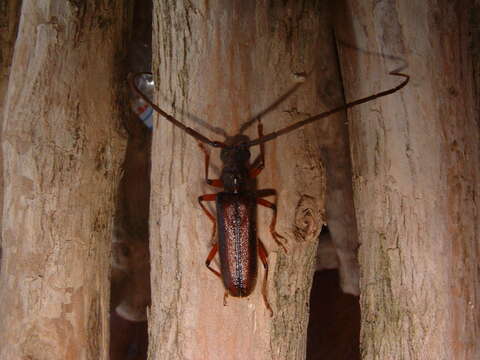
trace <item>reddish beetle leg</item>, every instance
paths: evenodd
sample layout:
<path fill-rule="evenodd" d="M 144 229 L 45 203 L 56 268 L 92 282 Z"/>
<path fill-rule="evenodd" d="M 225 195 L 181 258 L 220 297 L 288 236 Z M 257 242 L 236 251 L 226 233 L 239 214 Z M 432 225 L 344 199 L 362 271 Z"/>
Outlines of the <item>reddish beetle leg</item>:
<path fill-rule="evenodd" d="M 270 232 L 276 243 L 281 247 L 282 247 L 286 254 L 288 252 L 286 248 L 282 242 L 278 239 L 280 238 L 286 241 L 286 239 L 282 236 L 276 232 L 275 228 L 276 224 L 277 213 L 277 209 L 275 204 L 271 202 L 261 198 L 257 198 L 257 204 L 267 207 L 273 210 L 273 214 L 272 219 L 270 225 Z"/>
<path fill-rule="evenodd" d="M 213 214 L 203 205 L 202 201 L 215 201 L 218 194 L 206 194 L 208 195 L 203 195 L 198 198 L 199 203 L 201 207 L 205 213 L 212 222 L 213 225 L 212 230 L 212 237 L 211 237 L 213 244 L 212 248 L 206 259 L 206 264 L 207 268 L 220 278 L 221 278 L 221 274 L 216 270 L 211 267 L 210 264 L 212 260 L 216 254 L 218 250 L 218 245 L 215 240 L 216 228 L 216 220 Z"/>
<path fill-rule="evenodd" d="M 268 268 L 268 263 L 267 256 L 268 256 L 265 248 L 264 245 L 260 239 L 258 239 L 258 246 L 259 256 L 261 260 L 264 267 L 265 274 L 264 277 L 264 281 L 262 287 L 262 294 L 264 301 L 265 304 L 270 313 L 270 316 L 273 316 L 273 312 L 267 298 L 267 290 Z"/>

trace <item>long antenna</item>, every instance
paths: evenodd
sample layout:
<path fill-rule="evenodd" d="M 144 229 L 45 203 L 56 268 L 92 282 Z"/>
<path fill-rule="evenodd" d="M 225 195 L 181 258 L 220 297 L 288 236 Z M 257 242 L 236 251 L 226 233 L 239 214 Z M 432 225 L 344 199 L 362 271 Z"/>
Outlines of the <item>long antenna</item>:
<path fill-rule="evenodd" d="M 297 122 L 283 128 L 275 132 L 272 132 L 249 142 L 247 146 L 253 146 L 261 144 L 274 139 L 282 135 L 286 134 L 312 122 L 325 118 L 337 112 L 371 101 L 378 98 L 392 94 L 398 91 L 407 85 L 409 81 L 410 77 L 408 75 L 394 71 L 388 73 L 391 75 L 404 77 L 406 79 L 397 86 L 388 90 L 383 91 L 372 95 L 346 104 L 333 109 L 308 118 Z"/>
<path fill-rule="evenodd" d="M 175 118 L 164 111 L 151 101 L 137 86 L 135 81 L 138 76 L 145 75 L 153 75 L 149 72 L 141 72 L 133 74 L 131 72 L 128 76 L 128 81 L 132 89 L 147 103 L 156 111 L 166 119 L 176 126 L 183 130 L 188 134 L 200 141 L 214 147 L 227 147 L 224 143 L 212 140 L 204 136 L 193 129 L 186 126 Z"/>
<path fill-rule="evenodd" d="M 259 145 L 272 140 L 280 136 L 288 133 L 313 122 L 327 117 L 338 112 L 394 93 L 406 86 L 410 79 L 409 75 L 404 74 L 396 71 L 393 71 L 388 74 L 395 76 L 399 76 L 405 78 L 400 84 L 392 88 L 346 104 L 333 109 L 308 118 L 294 123 L 279 130 L 265 135 L 254 140 L 250 141 L 246 144 L 249 147 Z M 193 129 L 185 125 L 164 111 L 155 104 L 143 93 L 138 88 L 135 81 L 137 77 L 146 74 L 152 75 L 150 72 L 140 72 L 142 73 L 130 74 L 128 76 L 128 81 L 133 90 L 156 111 L 166 119 L 176 126 L 182 129 L 188 134 L 196 139 L 213 147 L 227 147 L 225 143 L 209 139 Z"/>

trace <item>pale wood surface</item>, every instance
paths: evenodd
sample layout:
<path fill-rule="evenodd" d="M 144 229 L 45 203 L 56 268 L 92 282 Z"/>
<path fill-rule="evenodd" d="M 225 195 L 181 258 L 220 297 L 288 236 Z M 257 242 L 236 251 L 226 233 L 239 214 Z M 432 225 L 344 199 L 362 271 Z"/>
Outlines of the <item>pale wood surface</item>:
<path fill-rule="evenodd" d="M 32 1 L 24 0 L 22 6 L 19 33 L 16 42 L 6 102 L 3 142 L 5 177 L 4 221 L 2 231 L 4 250 L 0 283 L 0 356 L 1 360 L 20 359 L 108 359 L 109 262 L 113 197 L 123 147 L 114 128 L 119 124 L 119 86 L 125 86 L 118 70 L 123 50 L 121 35 L 123 31 L 125 10 L 120 2 L 105 4 L 97 2 Z"/>
<path fill-rule="evenodd" d="M 5 0 L 0 3 L 0 130 L 3 126 L 4 110 L 4 105 L 8 84 L 8 78 L 9 78 L 14 46 L 18 27 L 21 0 Z M 3 204 L 3 154 L 0 148 L 0 204 Z M 0 205 L 0 232 L 1 230 L 1 220 L 3 216 L 3 207 Z M 1 263 L 2 252 L 1 245 L 2 241 L 0 236 L 0 265 Z"/>
<path fill-rule="evenodd" d="M 341 53 L 347 100 L 352 100 L 392 86 L 396 79 L 385 74 L 402 63 L 372 53 L 400 56 L 409 65 L 405 71 L 412 76 L 410 84 L 399 93 L 349 111 L 353 164 L 355 202 L 360 235 L 361 297 L 362 326 L 361 341 L 363 359 L 463 359 L 468 360 L 480 358 L 479 325 L 479 223 L 476 195 L 479 191 L 479 142 L 478 115 L 475 111 L 475 92 L 473 80 L 470 26 L 478 26 L 478 11 L 471 8 L 471 1 L 398 1 L 384 2 L 351 0 L 345 12 L 337 19 L 337 35 L 358 49 L 344 48 Z"/>
<path fill-rule="evenodd" d="M 223 306 L 224 289 L 219 279 L 206 269 L 205 260 L 211 246 L 211 224 L 196 201 L 199 195 L 218 191 L 204 184 L 204 156 L 193 139 L 164 121 L 156 120 L 152 149 L 152 186 L 150 227 L 152 264 L 152 306 L 150 314 L 150 359 L 304 359 L 307 327 L 309 294 L 314 266 L 316 239 L 324 219 L 325 170 L 320 160 L 321 137 L 325 135 L 320 125 L 312 125 L 266 144 L 266 168 L 258 179 L 258 188 L 276 188 L 278 192 L 278 232 L 288 239 L 288 255 L 284 254 L 275 244 L 267 230 L 272 214 L 269 209 L 259 208 L 258 221 L 259 236 L 265 244 L 269 253 L 270 273 L 268 292 L 274 315 L 270 317 L 263 303 L 260 291 L 264 272 L 260 269 L 256 288 L 249 298 L 227 298 L 227 306 Z M 244 123 L 270 105 L 314 68 L 316 60 L 323 65 L 323 53 L 333 54 L 331 33 L 322 21 L 322 10 L 308 3 L 268 4 L 264 2 L 229 2 L 194 5 L 189 1 L 161 1 L 155 6 L 153 54 L 157 86 L 156 101 L 166 110 L 187 124 L 218 140 L 236 133 Z M 318 94 L 324 92 L 326 84 L 321 65 L 316 65 L 317 69 L 293 95 L 262 119 L 267 134 L 281 126 L 325 110 L 327 106 Z M 217 149 L 212 154 L 211 178 L 218 177 L 221 165 Z M 256 127 L 254 123 L 246 132 L 251 137 L 256 137 Z M 258 148 L 252 148 L 254 158 L 258 153 Z"/>

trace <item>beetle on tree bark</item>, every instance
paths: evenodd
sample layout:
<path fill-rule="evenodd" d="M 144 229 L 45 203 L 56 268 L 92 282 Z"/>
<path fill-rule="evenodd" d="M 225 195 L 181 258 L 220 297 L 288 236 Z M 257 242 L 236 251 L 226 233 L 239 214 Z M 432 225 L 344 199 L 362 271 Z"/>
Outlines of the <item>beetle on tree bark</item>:
<path fill-rule="evenodd" d="M 275 231 L 276 218 L 276 205 L 262 197 L 276 194 L 275 189 L 255 190 L 254 180 L 264 168 L 264 143 L 293 131 L 315 121 L 325 118 L 335 113 L 394 93 L 406 86 L 410 76 L 393 70 L 390 75 L 404 77 L 403 81 L 395 87 L 357 100 L 319 114 L 294 123 L 277 131 L 264 135 L 262 124 L 258 118 L 258 138 L 253 140 L 243 135 L 237 135 L 228 139 L 224 142 L 214 141 L 185 125 L 161 109 L 139 90 L 135 81 L 137 76 L 151 73 L 140 73 L 129 76 L 129 82 L 132 89 L 157 111 L 161 116 L 197 140 L 205 156 L 205 176 L 207 184 L 215 187 L 224 188 L 222 193 L 201 195 L 198 199 L 201 207 L 213 224 L 212 238 L 214 242 L 211 250 L 206 259 L 206 267 L 222 280 L 226 289 L 225 296 L 244 297 L 249 295 L 253 291 L 257 274 L 257 255 L 259 256 L 265 269 L 265 277 L 262 289 L 262 293 L 265 305 L 272 316 L 273 312 L 267 298 L 266 287 L 268 272 L 267 252 L 264 245 L 256 235 L 256 204 L 271 208 L 274 212 L 270 225 L 270 232 L 275 241 L 287 252 L 285 247 L 279 238 L 285 239 Z M 224 165 L 219 179 L 209 179 L 208 173 L 209 165 L 209 155 L 203 145 L 204 143 L 216 148 L 221 148 L 221 159 Z M 249 147 L 260 145 L 260 156 L 250 166 L 249 162 L 250 156 Z M 217 212 L 216 217 L 203 206 L 203 201 L 216 201 Z M 210 263 L 218 251 L 220 256 L 220 272 L 212 268 Z M 218 238 L 215 242 L 215 236 L 218 227 Z"/>

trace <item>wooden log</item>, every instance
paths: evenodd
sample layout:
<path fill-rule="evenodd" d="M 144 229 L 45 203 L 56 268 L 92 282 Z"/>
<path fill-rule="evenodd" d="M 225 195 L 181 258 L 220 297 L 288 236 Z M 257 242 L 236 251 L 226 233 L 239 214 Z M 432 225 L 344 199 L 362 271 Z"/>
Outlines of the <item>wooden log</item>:
<path fill-rule="evenodd" d="M 212 225 L 197 203 L 198 195 L 219 191 L 206 185 L 204 177 L 204 157 L 195 140 L 161 118 L 156 119 L 152 145 L 152 171 L 150 223 L 152 270 L 152 305 L 149 321 L 149 355 L 151 359 L 305 359 L 309 295 L 314 267 L 316 239 L 324 220 L 325 171 L 320 156 L 322 129 L 318 124 L 309 126 L 266 144 L 266 168 L 258 179 L 258 188 L 276 188 L 278 193 L 278 214 L 277 231 L 287 239 L 288 255 L 276 246 L 268 230 L 272 214 L 269 209 L 258 208 L 259 238 L 267 245 L 269 265 L 268 297 L 273 309 L 273 318 L 268 312 L 262 300 L 261 291 L 264 273 L 260 264 L 256 288 L 249 298 L 227 298 L 227 305 L 223 307 L 224 289 L 220 280 L 205 268 L 205 260 L 212 245 L 211 235 Z M 219 141 L 242 130 L 251 138 L 257 137 L 255 117 L 271 106 L 289 90 L 296 90 L 261 118 L 266 133 L 326 109 L 325 101 L 317 95 L 326 91 L 326 82 L 320 69 L 325 52 L 333 53 L 331 34 L 319 3 L 289 1 L 285 4 L 249 1 L 239 1 L 201 4 L 187 1 L 164 1 L 155 3 L 154 14 L 153 60 L 157 89 L 156 100 L 162 108 L 186 124 Z M 211 178 L 218 178 L 221 166 L 217 150 L 212 150 Z M 256 157 L 258 149 L 252 147 L 252 158 Z"/>
<path fill-rule="evenodd" d="M 25 0 L 22 5 L 19 29 L 15 47 L 5 108 L 5 122 L 2 142 L 4 154 L 5 184 L 4 216 L 2 230 L 4 253 L 0 283 L 0 359 L 108 359 L 109 265 L 115 182 L 118 177 L 119 163 L 123 147 L 116 129 L 119 123 L 119 89 L 124 86 L 124 77 L 120 75 L 121 56 L 124 51 L 122 36 L 126 17 L 123 2 L 105 4 L 97 1 L 74 2 Z"/>
<path fill-rule="evenodd" d="M 3 127 L 4 105 L 8 84 L 13 53 L 14 46 L 18 28 L 19 16 L 21 1 L 17 0 L 9 0 L 1 2 L 0 6 L 0 129 Z M 0 204 L 3 204 L 3 154 L 0 147 Z M 3 207 L 0 205 L 0 232 L 1 230 L 1 220 L 3 216 Z M 0 268 L 1 270 L 2 248 L 2 242 L 0 237 Z M 0 138 L 1 136 L 1 129 L 0 131 Z"/>
<path fill-rule="evenodd" d="M 479 328 L 480 319 L 479 290 L 479 218 L 475 196 L 479 191 L 479 135 L 472 67 L 471 26 L 477 22 L 472 2 L 424 1 L 418 2 L 390 1 L 386 2 L 349 0 L 337 23 L 339 39 L 349 44 L 341 53 L 347 100 L 352 100 L 392 86 L 396 81 L 387 72 L 406 64 L 404 71 L 412 76 L 410 84 L 399 93 L 349 111 L 354 179 L 355 204 L 360 236 L 361 296 L 362 327 L 361 336 L 362 359 L 480 359 Z"/>

